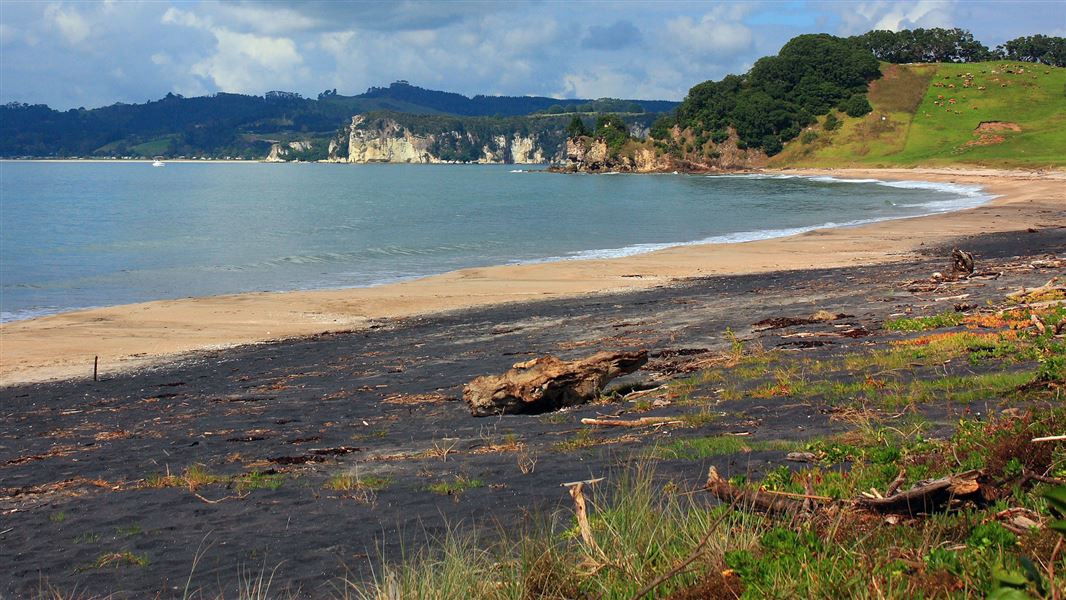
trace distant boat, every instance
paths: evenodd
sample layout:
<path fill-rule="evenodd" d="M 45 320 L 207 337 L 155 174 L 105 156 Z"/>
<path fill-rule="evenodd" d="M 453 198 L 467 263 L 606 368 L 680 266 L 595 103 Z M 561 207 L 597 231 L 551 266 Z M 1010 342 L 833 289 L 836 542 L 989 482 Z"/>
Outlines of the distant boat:
<path fill-rule="evenodd" d="M 165 163 L 159 160 L 155 160 L 152 164 L 153 167 L 164 167 Z"/>

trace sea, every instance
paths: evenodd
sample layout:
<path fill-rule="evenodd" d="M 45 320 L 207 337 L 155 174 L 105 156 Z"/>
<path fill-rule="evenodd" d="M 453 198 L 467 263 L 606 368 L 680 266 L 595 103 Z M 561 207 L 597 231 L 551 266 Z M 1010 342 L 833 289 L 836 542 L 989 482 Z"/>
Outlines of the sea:
<path fill-rule="evenodd" d="M 155 300 L 257 291 L 279 291 L 374 286 L 475 266 L 620 257 L 681 245 L 717 242 L 731 243 L 785 236 L 825 227 L 842 227 L 964 209 L 993 198 L 978 186 L 914 181 L 847 180 L 786 175 L 599 175 L 557 174 L 511 165 L 447 165 L 173 162 L 159 168 L 143 162 L 54 162 L 0 161 L 0 321 L 7 322 L 71 310 Z"/>

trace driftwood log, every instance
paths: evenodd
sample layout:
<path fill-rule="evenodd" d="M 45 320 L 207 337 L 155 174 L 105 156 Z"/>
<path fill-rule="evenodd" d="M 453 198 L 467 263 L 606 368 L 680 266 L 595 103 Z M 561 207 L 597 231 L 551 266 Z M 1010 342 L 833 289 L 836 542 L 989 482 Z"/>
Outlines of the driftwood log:
<path fill-rule="evenodd" d="M 515 364 L 512 369 L 501 375 L 477 377 L 464 388 L 463 397 L 475 417 L 504 414 L 537 414 L 586 403 L 597 398 L 608 381 L 617 377 L 634 372 L 647 362 L 647 350 L 635 352 L 601 352 L 584 359 L 568 362 L 551 355 Z"/>
<path fill-rule="evenodd" d="M 952 271 L 955 276 L 967 277 L 974 274 L 975 268 L 974 258 L 971 253 L 954 248 L 952 251 L 953 266 Z"/>
<path fill-rule="evenodd" d="M 920 482 L 907 491 L 897 491 L 904 481 L 903 472 L 889 485 L 885 495 L 866 495 L 847 502 L 858 508 L 880 513 L 885 513 L 914 515 L 944 510 L 966 500 L 983 501 L 982 485 L 979 480 L 983 474 L 979 469 L 932 480 Z M 831 499 L 807 494 L 786 494 L 759 489 L 751 489 L 735 485 L 722 478 L 712 465 L 709 470 L 705 489 L 721 501 L 737 507 L 773 514 L 796 515 L 814 508 L 813 502 L 830 505 Z"/>
<path fill-rule="evenodd" d="M 581 418 L 581 424 L 603 427 L 641 427 L 661 425 L 666 425 L 681 424 L 684 422 L 673 417 L 645 417 L 631 420 L 592 418 Z"/>
<path fill-rule="evenodd" d="M 907 491 L 899 492 L 883 497 L 859 497 L 854 503 L 859 507 L 885 513 L 897 513 L 913 515 L 921 513 L 929 513 L 949 507 L 957 501 L 981 499 L 981 486 L 978 481 L 981 471 L 971 471 L 919 483 Z"/>

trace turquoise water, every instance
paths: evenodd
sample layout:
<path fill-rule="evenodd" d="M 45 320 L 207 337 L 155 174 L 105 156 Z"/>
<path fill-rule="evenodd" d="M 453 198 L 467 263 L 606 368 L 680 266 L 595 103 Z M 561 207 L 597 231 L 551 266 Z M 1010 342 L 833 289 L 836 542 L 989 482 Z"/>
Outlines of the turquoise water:
<path fill-rule="evenodd" d="M 739 241 L 786 235 L 820 226 L 845 225 L 959 209 L 988 199 L 978 188 L 915 182 L 844 182 L 832 179 L 770 176 L 711 177 L 688 175 L 563 175 L 520 171 L 511 166 L 171 163 L 157 169 L 145 163 L 68 163 L 2 162 L 0 170 L 0 319 L 7 321 L 67 310 L 168 298 L 241 292 L 368 286 L 474 266 L 548 260 L 620 256 L 699 241 Z"/>

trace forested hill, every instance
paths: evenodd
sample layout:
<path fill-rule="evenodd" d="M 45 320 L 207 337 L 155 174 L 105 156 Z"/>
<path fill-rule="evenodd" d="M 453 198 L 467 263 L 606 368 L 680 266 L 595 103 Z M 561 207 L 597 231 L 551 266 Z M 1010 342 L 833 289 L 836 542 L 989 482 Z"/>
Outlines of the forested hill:
<path fill-rule="evenodd" d="M 540 112 L 564 113 L 573 110 L 616 110 L 623 105 L 630 112 L 662 112 L 674 109 L 676 101 L 558 99 L 541 97 L 487 96 L 466 97 L 460 94 L 425 89 L 400 81 L 386 87 L 375 87 L 362 94 L 347 97 L 329 89 L 312 99 L 288 92 L 269 92 L 263 96 L 220 93 L 211 96 L 187 98 L 174 94 L 142 104 L 116 104 L 102 108 L 58 111 L 46 106 L 16 103 L 0 106 L 0 157 L 141 156 L 192 156 L 264 158 L 274 140 L 333 134 L 356 114 L 382 110 L 421 115 L 514 116 Z"/>

